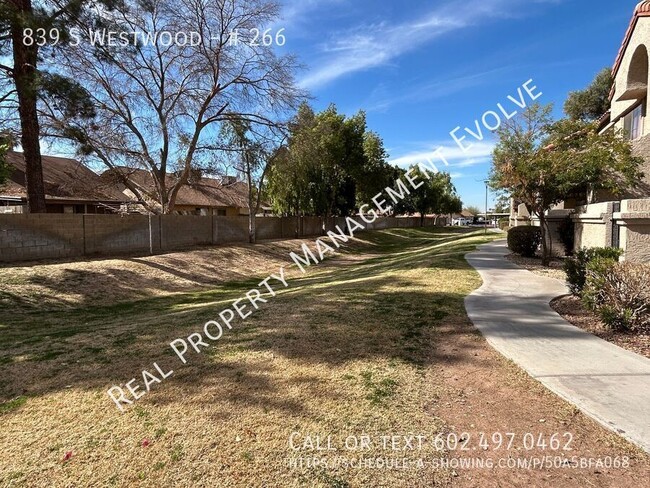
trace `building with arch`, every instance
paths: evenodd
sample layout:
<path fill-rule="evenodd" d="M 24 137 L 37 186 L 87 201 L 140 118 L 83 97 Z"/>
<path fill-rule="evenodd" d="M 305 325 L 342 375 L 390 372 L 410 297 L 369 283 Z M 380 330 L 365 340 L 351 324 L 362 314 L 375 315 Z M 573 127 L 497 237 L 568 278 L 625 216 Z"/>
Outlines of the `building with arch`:
<path fill-rule="evenodd" d="M 610 94 L 611 106 L 603 131 L 613 127 L 624 129 L 626 136 L 631 139 L 635 154 L 644 158 L 646 162 L 643 168 L 646 177 L 644 182 L 636 189 L 631 191 L 629 197 L 644 198 L 650 198 L 650 120 L 647 120 L 648 88 L 650 81 L 650 73 L 649 69 L 650 59 L 650 1 L 645 0 L 639 3 L 636 7 L 612 69 L 612 75 L 614 79 L 614 85 Z"/>

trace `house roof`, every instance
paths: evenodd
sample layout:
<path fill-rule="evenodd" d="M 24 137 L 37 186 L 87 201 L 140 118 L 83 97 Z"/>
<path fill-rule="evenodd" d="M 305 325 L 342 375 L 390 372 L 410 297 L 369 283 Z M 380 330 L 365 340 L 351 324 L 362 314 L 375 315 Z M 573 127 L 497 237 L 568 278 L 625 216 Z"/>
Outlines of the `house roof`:
<path fill-rule="evenodd" d="M 224 181 L 215 178 L 201 177 L 196 181 L 188 183 L 179 190 L 176 201 L 176 206 L 213 207 L 225 207 L 248 208 L 248 186 L 243 182 L 234 180 Z M 123 185 L 119 176 L 115 175 L 114 171 L 119 171 L 138 186 L 153 192 L 154 188 L 153 178 L 147 170 L 120 167 L 113 170 L 108 170 L 102 174 L 102 179 L 108 183 Z M 169 186 L 173 185 L 175 181 L 172 175 L 167 175 L 166 181 Z"/>
<path fill-rule="evenodd" d="M 75 159 L 50 156 L 43 155 L 42 159 L 43 175 L 45 190 L 47 200 L 119 202 L 124 202 L 128 200 L 125 196 L 114 187 L 104 183 L 100 176 Z M 26 198 L 27 194 L 25 183 L 25 162 L 23 152 L 9 151 L 6 155 L 6 160 L 12 168 L 8 182 L 0 188 L 0 195 L 9 197 Z"/>
<path fill-rule="evenodd" d="M 617 74 L 622 62 L 624 55 L 632 36 L 632 34 L 640 17 L 645 17 L 650 16 L 650 0 L 646 0 L 639 3 L 635 8 L 635 10 L 629 25 L 618 53 L 612 70 L 612 76 L 616 77 Z M 614 88 L 610 94 L 610 100 L 613 96 Z"/>

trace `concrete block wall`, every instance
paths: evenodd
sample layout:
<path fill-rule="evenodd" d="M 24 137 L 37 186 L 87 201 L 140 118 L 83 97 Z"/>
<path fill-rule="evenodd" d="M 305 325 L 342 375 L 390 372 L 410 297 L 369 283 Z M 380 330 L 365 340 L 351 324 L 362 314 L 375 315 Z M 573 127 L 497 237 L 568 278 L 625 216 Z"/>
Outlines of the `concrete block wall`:
<path fill-rule="evenodd" d="M 303 217 L 302 236 L 314 236 L 322 234 L 323 227 L 323 223 L 321 217 Z"/>
<path fill-rule="evenodd" d="M 27 214 L 2 214 L 0 218 L 0 262 L 12 262 L 58 258 L 75 258 L 85 256 L 149 253 L 150 247 L 154 253 L 198 245 L 241 243 L 248 242 L 248 216 L 216 216 L 170 215 L 159 216 L 133 215 Z M 261 217 L 256 220 L 258 240 L 320 236 L 323 232 L 323 219 L 316 217 L 295 218 Z M 357 216 L 357 221 L 367 230 L 401 227 L 416 227 L 420 225 L 419 217 L 398 218 L 390 217 L 380 218 L 370 225 Z M 346 218 L 337 217 L 328 219 L 325 223 L 326 230 L 333 230 L 338 224 L 342 230 L 346 231 Z M 433 225 L 434 219 L 426 219 L 426 225 Z"/>
<path fill-rule="evenodd" d="M 281 234 L 282 238 L 286 238 L 290 239 L 292 238 L 296 238 L 300 236 L 300 221 L 298 217 L 283 217 L 281 223 Z"/>
<path fill-rule="evenodd" d="M 134 215 L 118 216 L 107 214 L 101 215 L 83 215 L 84 223 L 85 255 L 100 254 L 115 254 L 148 251 L 152 246 L 154 253 L 162 250 L 160 238 L 160 218 L 156 216 L 151 216 L 151 234 L 149 226 L 150 217 L 145 215 Z"/>
<path fill-rule="evenodd" d="M 278 239 L 283 238 L 282 219 L 278 217 L 256 217 L 256 238 L 261 240 L 268 239 Z"/>
<path fill-rule="evenodd" d="M 248 216 L 214 216 L 214 233 L 213 242 L 216 244 L 222 244 L 240 242 L 249 242 L 248 229 Z"/>
<path fill-rule="evenodd" d="M 177 249 L 199 245 L 213 244 L 213 218 L 208 216 L 184 215 L 163 215 L 158 217 L 161 222 L 160 240 L 162 249 Z"/>
<path fill-rule="evenodd" d="M 9 214 L 0 216 L 0 261 L 15 261 L 57 258 L 68 258 L 82 256 L 84 252 L 83 221 L 83 215 L 65 214 Z"/>
<path fill-rule="evenodd" d="M 572 217 L 575 223 L 575 250 L 587 247 L 607 247 L 612 245 L 612 218 L 614 202 L 603 202 L 594 204 L 578 207 Z"/>

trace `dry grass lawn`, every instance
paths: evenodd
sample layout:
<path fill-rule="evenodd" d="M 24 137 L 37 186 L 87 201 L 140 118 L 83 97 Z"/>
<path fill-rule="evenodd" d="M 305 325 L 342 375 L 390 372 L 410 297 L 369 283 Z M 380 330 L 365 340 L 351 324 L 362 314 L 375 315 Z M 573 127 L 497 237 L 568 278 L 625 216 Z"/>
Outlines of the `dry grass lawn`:
<path fill-rule="evenodd" d="M 196 251 L 139 260 L 113 260 L 2 269 L 0 279 L 6 303 L 0 310 L 0 486 L 57 487 L 79 486 L 208 487 L 323 487 L 540 486 L 633 486 L 650 475 L 647 456 L 569 407 L 498 356 L 471 327 L 464 312 L 463 297 L 481 284 L 479 276 L 464 262 L 464 253 L 495 237 L 458 230 L 398 229 L 363 234 L 346 254 L 309 269 L 307 275 L 289 269 L 289 287 L 202 354 L 188 354 L 188 363 L 182 366 L 168 346 L 169 341 L 190 334 L 288 260 L 288 244 Z M 629 469 L 551 470 L 517 473 L 510 470 L 464 471 L 427 465 L 405 469 L 361 469 L 305 464 L 315 457 L 333 462 L 336 456 L 428 460 L 444 455 L 426 443 L 421 450 L 391 451 L 380 447 L 380 436 L 423 434 L 430 440 L 440 433 L 469 431 L 475 440 L 480 429 L 487 431 L 573 432 L 575 438 L 573 455 L 625 455 L 631 458 Z M 107 396 L 106 389 L 137 376 L 155 361 L 165 370 L 173 367 L 174 375 L 121 414 Z M 294 431 L 300 439 L 330 436 L 340 451 L 292 450 L 288 441 Z M 374 443 L 363 453 L 340 450 L 347 436 L 369 435 Z M 225 251 L 237 254 L 231 261 L 219 258 Z M 499 455 L 529 455 L 519 449 Z M 301 455 L 303 466 L 289 465 Z M 30 290 L 23 301 L 20 290 Z"/>

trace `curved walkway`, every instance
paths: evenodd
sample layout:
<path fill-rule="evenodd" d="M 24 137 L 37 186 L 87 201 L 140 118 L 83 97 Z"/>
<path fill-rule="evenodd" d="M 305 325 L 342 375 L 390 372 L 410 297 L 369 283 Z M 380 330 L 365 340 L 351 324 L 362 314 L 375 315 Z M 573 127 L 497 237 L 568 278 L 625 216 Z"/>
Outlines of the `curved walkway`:
<path fill-rule="evenodd" d="M 467 261 L 479 272 L 484 284 L 465 299 L 465 305 L 470 319 L 495 349 L 527 371 L 531 376 L 605 426 L 619 433 L 650 453 L 650 359 L 625 350 L 571 325 L 550 308 L 549 303 L 554 297 L 568 293 L 566 286 L 558 280 L 536 275 L 513 264 L 503 257 L 508 253 L 504 240 L 481 246 L 466 256 Z"/>

